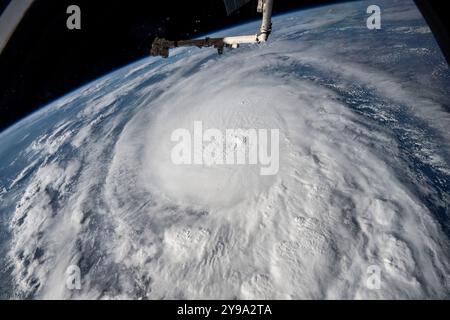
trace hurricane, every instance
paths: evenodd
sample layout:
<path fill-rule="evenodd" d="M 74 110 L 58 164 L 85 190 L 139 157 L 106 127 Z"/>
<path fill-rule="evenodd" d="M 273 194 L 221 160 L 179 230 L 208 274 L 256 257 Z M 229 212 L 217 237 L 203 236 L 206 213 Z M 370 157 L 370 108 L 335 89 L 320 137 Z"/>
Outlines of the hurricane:
<path fill-rule="evenodd" d="M 298 11 L 275 17 L 273 34 L 267 43 L 240 47 L 220 55 L 210 49 L 176 49 L 170 59 L 147 57 L 94 81 L 52 103 L 0 134 L 0 237 L 1 296 L 16 298 L 69 299 L 405 299 L 450 298 L 450 162 L 449 69 L 427 25 L 412 1 L 384 1 L 382 30 L 369 31 L 365 23 L 367 0 Z M 170 160 L 173 147 L 172 133 L 181 127 L 192 131 L 195 121 L 201 121 L 205 129 L 279 129 L 279 169 L 274 175 L 262 175 L 258 165 L 179 165 Z M 66 284 L 68 267 L 77 265 L 81 272 L 81 289 L 68 291 Z M 217 33 L 246 34 L 258 25 L 254 22 Z M 381 275 L 379 288 L 374 289 L 369 282 L 374 267 Z"/>

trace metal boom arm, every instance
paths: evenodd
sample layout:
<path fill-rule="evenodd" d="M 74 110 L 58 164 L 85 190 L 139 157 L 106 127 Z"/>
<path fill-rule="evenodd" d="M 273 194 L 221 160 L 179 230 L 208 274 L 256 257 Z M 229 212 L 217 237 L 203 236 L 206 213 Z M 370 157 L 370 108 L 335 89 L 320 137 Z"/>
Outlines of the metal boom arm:
<path fill-rule="evenodd" d="M 185 40 L 173 41 L 160 38 L 156 38 L 152 44 L 151 53 L 152 56 L 161 56 L 165 58 L 169 57 L 169 51 L 171 48 L 182 47 L 190 47 L 194 46 L 199 48 L 208 47 L 213 47 L 217 49 L 219 54 L 223 53 L 225 47 L 230 48 L 237 48 L 242 44 L 259 43 L 267 41 L 272 29 L 272 23 L 271 21 L 273 4 L 273 0 L 259 0 L 257 11 L 263 14 L 262 22 L 259 33 L 252 35 L 217 38 L 209 38 L 193 40 Z"/>

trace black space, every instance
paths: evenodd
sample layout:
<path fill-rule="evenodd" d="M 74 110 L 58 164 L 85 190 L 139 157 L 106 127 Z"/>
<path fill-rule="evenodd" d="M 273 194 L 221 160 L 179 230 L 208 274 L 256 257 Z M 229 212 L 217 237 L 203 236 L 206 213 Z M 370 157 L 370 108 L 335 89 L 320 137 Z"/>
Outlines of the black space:
<path fill-rule="evenodd" d="M 11 38 L 0 57 L 0 131 L 30 113 L 80 86 L 109 72 L 148 55 L 151 44 L 155 36 L 171 39 L 185 39 L 194 37 L 246 21 L 261 18 L 256 11 L 257 0 L 253 0 L 239 11 L 227 17 L 222 0 L 186 0 L 182 1 L 152 0 L 36 0 Z M 321 0 L 274 0 L 274 14 L 315 5 L 319 5 L 339 1 Z M 82 30 L 68 30 L 66 26 L 67 15 L 66 8 L 73 3 L 81 7 Z M 442 28 L 442 19 L 440 28 L 441 38 L 448 41 L 448 37 Z M 0 1 L 0 10 L 4 9 L 8 1 Z M 438 0 L 416 0 L 420 2 L 441 2 Z"/>

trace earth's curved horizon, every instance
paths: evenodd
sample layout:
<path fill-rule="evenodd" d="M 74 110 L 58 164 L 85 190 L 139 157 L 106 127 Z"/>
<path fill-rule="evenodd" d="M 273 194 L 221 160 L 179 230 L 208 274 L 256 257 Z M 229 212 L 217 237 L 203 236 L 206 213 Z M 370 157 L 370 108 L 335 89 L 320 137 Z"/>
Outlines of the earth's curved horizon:
<path fill-rule="evenodd" d="M 428 26 L 411 0 L 379 1 L 382 11 L 382 30 L 367 30 L 366 23 L 368 1 L 343 3 L 294 12 L 273 18 L 274 31 L 267 44 L 243 46 L 219 56 L 213 49 L 176 49 L 168 59 L 146 58 L 107 75 L 68 94 L 0 133 L 0 298 L 75 299 L 387 299 L 450 298 L 450 163 L 449 68 Z M 260 176 L 249 165 L 223 168 L 177 166 L 170 162 L 171 132 L 178 128 L 190 128 L 195 120 L 211 128 L 276 128 L 280 130 L 280 167 L 276 176 Z M 81 270 L 81 287 L 75 291 L 67 287 L 67 270 L 73 265 Z M 259 21 L 218 32 L 217 36 L 255 33 Z M 378 289 L 370 285 L 371 270 L 379 270 L 381 277 Z"/>

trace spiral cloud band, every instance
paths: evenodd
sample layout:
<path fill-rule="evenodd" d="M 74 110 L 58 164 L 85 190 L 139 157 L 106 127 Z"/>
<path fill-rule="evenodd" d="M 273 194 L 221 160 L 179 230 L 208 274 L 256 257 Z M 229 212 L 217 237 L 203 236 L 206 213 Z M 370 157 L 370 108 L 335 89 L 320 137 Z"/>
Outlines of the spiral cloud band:
<path fill-rule="evenodd" d="M 51 105 L 20 124 L 31 134 L 26 137 L 15 128 L 0 135 L 2 140 L 20 140 L 25 146 L 11 166 L 21 170 L 0 185 L 4 211 L 11 212 L 7 225 L 10 237 L 5 248 L 10 282 L 15 296 L 46 298 L 141 298 L 160 299 L 183 298 L 295 299 L 302 298 L 449 298 L 450 283 L 449 230 L 443 218 L 448 216 L 450 170 L 449 155 L 448 113 L 443 107 L 449 99 L 445 83 L 448 71 L 428 29 L 411 1 L 386 2 L 382 40 L 374 40 L 364 24 L 366 2 L 343 4 L 275 17 L 273 36 L 268 44 L 240 48 L 218 56 L 212 51 L 178 49 L 170 59 L 147 58 L 90 84 Z M 181 135 L 179 128 L 187 130 L 193 143 L 195 126 L 200 121 L 204 132 L 212 127 L 225 136 L 228 129 L 267 130 L 255 140 L 238 133 L 233 141 L 214 144 L 213 139 L 189 155 L 192 160 L 204 151 L 225 156 L 243 145 L 251 151 L 256 140 L 266 157 L 236 165 L 227 163 L 179 164 L 171 158 Z M 66 269 L 74 264 L 81 269 L 81 289 L 67 290 Z M 256 24 L 248 24 L 226 32 L 246 35 Z M 369 278 L 377 269 L 381 275 L 379 286 Z M 272 164 L 276 167 L 275 174 L 260 174 Z M 389 57 L 381 49 L 398 45 Z M 431 74 L 425 62 L 436 61 Z M 23 190 L 18 198 L 11 196 L 14 190 Z M 414 69 L 421 77 L 409 76 Z"/>

